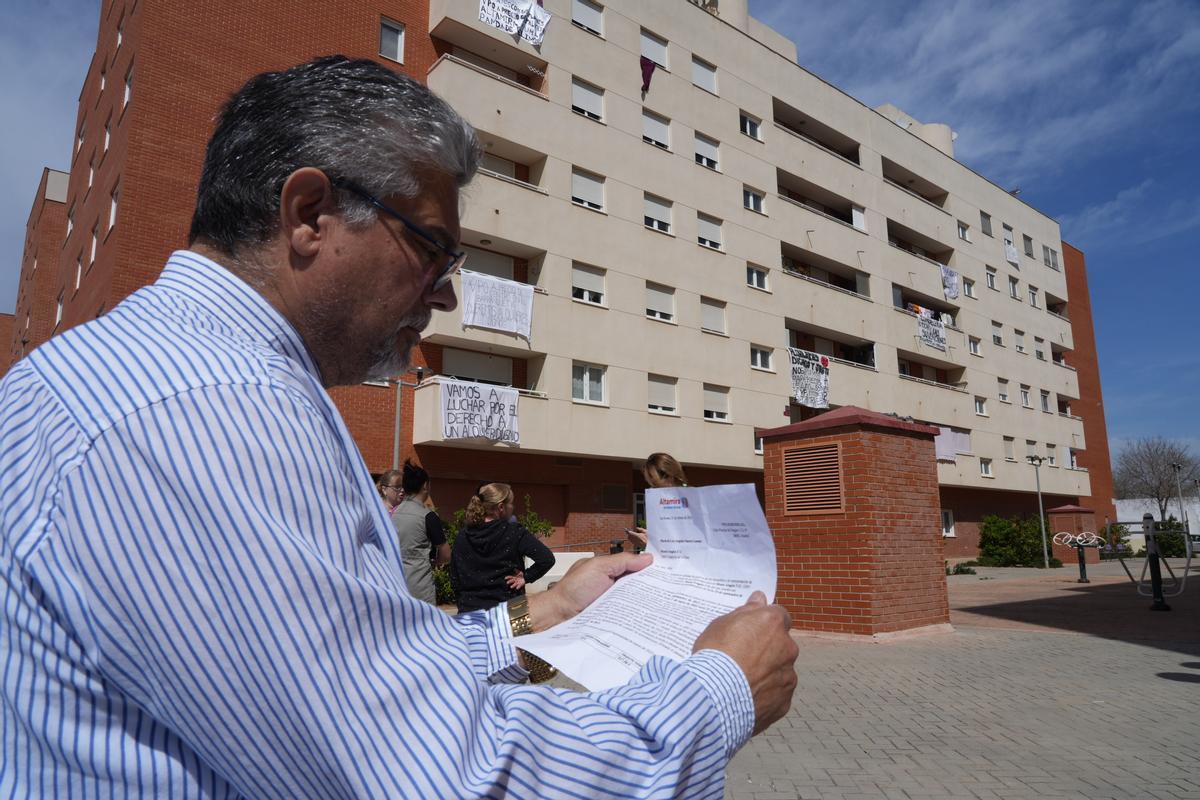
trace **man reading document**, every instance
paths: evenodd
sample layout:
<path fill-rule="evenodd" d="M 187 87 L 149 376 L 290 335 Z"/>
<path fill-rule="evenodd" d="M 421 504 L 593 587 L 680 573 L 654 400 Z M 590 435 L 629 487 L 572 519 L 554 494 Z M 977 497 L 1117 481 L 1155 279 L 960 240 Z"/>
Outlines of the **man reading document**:
<path fill-rule="evenodd" d="M 325 389 L 400 374 L 432 313 L 455 308 L 451 276 L 461 265 L 458 193 L 476 172 L 480 149 L 472 128 L 426 88 L 371 62 L 329 57 L 251 79 L 224 107 L 206 151 L 188 248 L 172 254 L 156 283 L 139 290 L 102 318 L 63 333 L 14 366 L 0 385 L 0 568 L 4 575 L 0 795 L 10 797 L 292 798 L 641 797 L 720 798 L 727 759 L 752 735 L 786 714 L 795 682 L 788 614 L 759 595 L 705 627 L 684 659 L 650 658 L 625 685 L 592 695 L 528 685 L 515 634 L 543 630 L 578 615 L 623 576 L 649 567 L 651 555 L 597 557 L 573 569 L 556 587 L 519 605 L 452 617 L 408 595 L 393 530 L 361 457 Z"/>

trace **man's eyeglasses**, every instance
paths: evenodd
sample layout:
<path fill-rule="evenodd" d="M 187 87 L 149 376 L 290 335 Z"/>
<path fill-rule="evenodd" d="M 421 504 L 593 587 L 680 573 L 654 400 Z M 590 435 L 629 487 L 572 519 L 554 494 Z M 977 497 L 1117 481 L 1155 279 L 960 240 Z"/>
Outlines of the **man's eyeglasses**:
<path fill-rule="evenodd" d="M 402 223 L 406 229 L 433 247 L 441 254 L 448 258 L 447 262 L 436 275 L 432 287 L 433 291 L 439 291 L 449 283 L 451 276 L 460 270 L 467 257 L 467 252 L 456 252 L 445 246 L 427 231 L 385 204 L 377 198 L 351 181 L 335 178 L 330 181 L 334 186 L 351 192 Z M 435 259 L 439 256 L 434 255 L 431 260 Z"/>

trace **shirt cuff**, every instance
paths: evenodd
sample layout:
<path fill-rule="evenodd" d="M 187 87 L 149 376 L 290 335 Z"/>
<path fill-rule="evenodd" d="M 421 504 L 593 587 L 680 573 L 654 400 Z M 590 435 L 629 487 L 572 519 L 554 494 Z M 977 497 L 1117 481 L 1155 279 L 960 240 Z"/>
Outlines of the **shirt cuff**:
<path fill-rule="evenodd" d="M 488 621 L 487 654 L 488 661 L 485 674 L 489 683 L 524 683 L 528 678 L 528 672 L 520 665 L 508 613 L 507 603 L 503 603 L 485 612 Z"/>
<path fill-rule="evenodd" d="M 725 742 L 725 758 L 731 758 L 751 737 L 755 722 L 755 712 L 752 694 L 746 677 L 733 659 L 723 652 L 713 649 L 703 649 L 681 662 L 706 688 L 720 719 Z"/>

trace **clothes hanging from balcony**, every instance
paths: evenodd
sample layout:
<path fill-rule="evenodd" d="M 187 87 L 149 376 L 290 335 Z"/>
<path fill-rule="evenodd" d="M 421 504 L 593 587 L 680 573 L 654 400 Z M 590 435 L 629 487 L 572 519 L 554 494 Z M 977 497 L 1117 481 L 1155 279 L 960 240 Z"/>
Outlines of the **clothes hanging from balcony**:
<path fill-rule="evenodd" d="M 528 3 L 521 0 L 480 0 L 479 13 L 479 20 L 509 34 L 516 35 L 521 29 L 529 12 Z"/>
<path fill-rule="evenodd" d="M 944 265 L 940 267 L 945 297 L 949 300 L 958 299 L 960 291 L 960 277 L 958 272 Z"/>
<path fill-rule="evenodd" d="M 956 450 L 957 438 L 953 430 L 947 426 L 938 426 L 939 430 L 939 434 L 934 438 L 935 448 L 936 460 L 942 462 L 956 463 Z"/>
<path fill-rule="evenodd" d="M 923 313 L 918 318 L 918 336 L 921 342 L 929 346 L 942 351 L 946 351 L 947 345 L 945 327 L 941 320 Z"/>
<path fill-rule="evenodd" d="M 463 327 L 481 327 L 513 333 L 530 340 L 534 287 L 526 284 L 471 271 L 463 270 L 461 274 Z"/>
<path fill-rule="evenodd" d="M 650 85 L 652 76 L 657 66 L 656 62 L 646 56 L 640 56 L 640 64 L 642 79 L 642 92 L 648 92 Z"/>
<path fill-rule="evenodd" d="M 545 32 L 552 15 L 542 7 L 542 1 L 538 0 L 536 4 L 530 5 L 528 15 L 521 30 L 521 38 L 535 46 L 540 46 L 544 40 Z"/>

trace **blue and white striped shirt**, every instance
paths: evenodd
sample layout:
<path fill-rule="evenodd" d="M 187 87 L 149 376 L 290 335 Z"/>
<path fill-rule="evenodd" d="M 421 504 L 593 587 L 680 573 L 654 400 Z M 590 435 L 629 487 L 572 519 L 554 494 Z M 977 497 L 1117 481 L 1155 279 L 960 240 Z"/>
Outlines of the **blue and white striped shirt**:
<path fill-rule="evenodd" d="M 407 595 L 393 531 L 360 456 L 296 331 L 256 291 L 216 264 L 191 252 L 177 252 L 156 283 L 135 293 L 106 316 L 56 337 L 14 367 L 0 386 L 0 573 L 2 577 L 0 798 L 194 798 L 721 797 L 726 761 L 751 734 L 754 707 L 744 675 L 726 654 L 706 650 L 680 663 L 656 658 L 626 687 L 590 695 L 497 682 L 523 675 L 516 663 L 505 607 L 453 618 Z"/>

